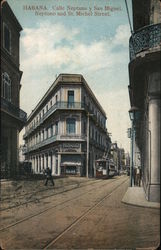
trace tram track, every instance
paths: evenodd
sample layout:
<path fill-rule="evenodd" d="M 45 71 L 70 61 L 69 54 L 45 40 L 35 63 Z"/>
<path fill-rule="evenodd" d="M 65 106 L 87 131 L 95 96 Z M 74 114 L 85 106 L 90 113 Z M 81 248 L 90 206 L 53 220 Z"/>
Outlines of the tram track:
<path fill-rule="evenodd" d="M 23 198 L 25 196 L 37 194 L 39 193 L 48 191 L 53 189 L 53 187 L 49 188 L 41 189 L 40 190 L 32 192 L 27 192 L 19 195 L 18 197 L 21 198 L 21 197 Z M 15 194 L 4 198 L 0 198 L 0 201 L 3 202 L 7 200 L 15 199 L 17 197 L 15 197 L 16 195 Z M 76 185 L 80 186 L 78 185 L 83 184 L 89 182 L 89 180 L 86 181 L 77 183 L 68 184 L 63 186 L 65 187 Z M 63 187 L 61 186 L 59 186 L 55 189 L 60 189 Z M 100 180 L 95 180 L 98 181 Z"/>
<path fill-rule="evenodd" d="M 0 229 L 0 232 L 2 232 L 15 226 L 28 220 L 32 218 L 40 215 L 45 213 L 50 210 L 57 207 L 74 200 L 78 199 L 83 196 L 87 194 L 88 193 L 90 193 L 93 189 L 93 188 L 89 190 L 84 193 L 83 193 L 80 195 L 79 196 L 77 195 L 72 198 L 59 203 L 59 204 L 54 205 L 47 208 L 39 212 L 25 217 L 19 220 L 18 220 L 14 223 L 12 223 L 7 226 Z M 118 180 L 119 179 L 115 179 L 113 180 L 112 178 L 112 181 L 104 184 L 100 186 L 102 187 L 110 184 Z M 83 186 L 79 187 L 80 188 L 86 187 L 88 185 Z M 124 181 L 124 182 L 128 180 L 128 178 Z M 73 190 L 72 188 L 71 190 L 67 190 L 69 191 Z M 94 184 L 97 182 L 93 183 Z M 59 194 L 61 193 L 56 193 Z M 76 189 L 75 187 L 74 189 Z"/>
<path fill-rule="evenodd" d="M 86 186 L 93 185 L 96 183 L 102 182 L 100 181 L 102 180 L 97 180 L 91 183 L 88 182 L 90 181 L 87 181 L 88 183 L 84 185 L 80 186 L 80 182 L 79 184 L 72 184 L 66 185 L 62 188 L 65 188 L 71 186 L 75 186 L 70 189 L 64 190 L 57 193 L 51 194 L 52 195 L 47 195 L 42 197 L 30 200 L 14 205 L 10 206 L 6 208 L 0 208 L 0 211 L 4 211 L 14 208 L 24 205 L 34 202 L 37 202 L 37 200 L 41 200 L 46 198 L 60 194 L 70 191 L 74 190 L 72 189 L 82 188 Z M 54 188 L 53 187 L 51 188 L 49 190 L 49 188 L 45 190 L 41 190 L 36 192 L 32 192 L 25 194 L 22 195 L 17 198 L 24 198 L 24 196 L 31 195 L 29 198 L 27 196 L 26 199 L 28 198 L 28 199 L 32 197 L 32 196 L 42 192 L 43 191 L 56 190 L 57 188 L 52 189 Z M 1 202 L 5 201 L 3 200 L 5 199 L 1 199 Z M 58 189 L 60 188 L 61 190 L 62 187 L 59 187 Z M 10 198 L 12 199 L 12 198 L 14 199 L 15 197 Z M 9 196 L 8 199 L 10 199 Z M 82 183 L 84 184 L 83 181 Z M 5 200 L 7 199 L 6 197 Z"/>
<path fill-rule="evenodd" d="M 80 216 L 73 222 L 68 226 L 60 233 L 54 238 L 52 240 L 48 241 L 46 245 L 43 248 L 43 250 L 47 249 L 57 242 L 60 238 L 73 228 L 75 226 L 91 212 L 97 207 L 106 199 L 110 197 L 116 190 L 128 180 L 128 178 L 122 182 L 117 186 L 108 194 L 107 194 L 102 198 L 95 204 L 92 206 Z"/>

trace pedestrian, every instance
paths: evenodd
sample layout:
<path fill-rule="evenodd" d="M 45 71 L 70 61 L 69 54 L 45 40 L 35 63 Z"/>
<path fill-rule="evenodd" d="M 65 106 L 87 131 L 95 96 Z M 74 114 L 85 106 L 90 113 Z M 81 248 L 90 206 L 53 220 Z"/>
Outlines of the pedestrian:
<path fill-rule="evenodd" d="M 133 173 L 134 175 L 134 186 L 138 185 L 137 184 L 137 173 L 136 175 L 137 170 L 135 166 Z"/>
<path fill-rule="evenodd" d="M 46 179 L 45 186 L 47 186 L 48 182 L 49 179 L 54 187 L 54 184 L 55 186 L 54 182 L 51 172 L 51 170 L 48 166 L 45 171 Z"/>

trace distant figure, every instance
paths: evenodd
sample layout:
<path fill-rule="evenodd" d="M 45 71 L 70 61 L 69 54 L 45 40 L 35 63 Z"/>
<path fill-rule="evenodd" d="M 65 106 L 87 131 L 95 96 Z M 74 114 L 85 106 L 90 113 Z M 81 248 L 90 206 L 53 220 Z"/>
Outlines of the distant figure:
<path fill-rule="evenodd" d="M 136 175 L 137 175 L 137 185 L 140 186 L 141 184 L 141 169 L 142 168 L 138 167 Z"/>
<path fill-rule="evenodd" d="M 134 178 L 134 186 L 138 185 L 137 184 L 137 175 L 136 174 L 137 168 L 134 168 L 133 172 Z"/>
<path fill-rule="evenodd" d="M 138 168 L 135 168 L 135 175 L 134 173 L 135 179 L 134 183 L 136 186 L 140 186 L 141 178 L 141 170 L 138 166 Z"/>
<path fill-rule="evenodd" d="M 49 179 L 54 187 L 54 184 L 55 186 L 51 172 L 51 170 L 48 166 L 45 171 L 46 179 L 45 186 L 47 186 L 48 182 Z"/>

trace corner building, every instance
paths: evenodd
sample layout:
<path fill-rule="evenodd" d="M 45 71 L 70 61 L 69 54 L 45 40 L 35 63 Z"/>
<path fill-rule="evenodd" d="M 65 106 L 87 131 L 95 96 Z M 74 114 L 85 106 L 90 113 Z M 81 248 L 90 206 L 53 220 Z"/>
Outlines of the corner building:
<path fill-rule="evenodd" d="M 7 2 L 2 2 L 1 5 L 1 178 L 6 178 L 13 177 L 17 174 L 18 160 L 18 145 L 19 133 L 23 127 L 26 121 L 27 115 L 24 111 L 20 109 L 20 95 L 21 83 L 22 72 L 19 67 L 19 47 L 20 33 L 22 28 L 10 7 Z"/>
<path fill-rule="evenodd" d="M 139 108 L 140 113 L 139 118 L 136 122 L 135 127 L 136 131 L 135 152 L 137 155 L 137 163 L 142 169 L 142 179 L 145 196 L 148 201 L 159 202 L 160 200 L 160 178 L 161 156 L 160 142 L 161 138 L 160 136 L 161 128 L 160 124 L 161 104 L 161 0 L 132 0 L 133 12 L 133 27 L 134 31 L 130 39 L 129 45 L 130 51 L 129 76 L 130 78 L 129 93 L 131 105 Z"/>
<path fill-rule="evenodd" d="M 48 166 L 52 171 L 52 175 L 73 175 L 84 176 L 86 175 L 87 153 L 88 151 L 88 172 L 91 177 L 95 175 L 95 160 L 106 154 L 110 145 L 110 139 L 107 132 L 106 125 L 106 114 L 86 82 L 82 75 L 76 74 L 60 74 L 55 81 L 29 116 L 26 124 L 24 137 L 27 150 L 25 156 L 31 162 L 34 173 L 41 173 Z"/>

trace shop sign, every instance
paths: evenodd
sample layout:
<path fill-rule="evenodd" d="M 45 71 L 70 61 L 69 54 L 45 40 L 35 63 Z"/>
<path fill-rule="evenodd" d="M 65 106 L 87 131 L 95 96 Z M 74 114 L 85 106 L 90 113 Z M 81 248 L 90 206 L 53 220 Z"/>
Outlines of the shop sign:
<path fill-rule="evenodd" d="M 64 143 L 63 146 L 63 148 L 67 149 L 80 148 L 80 144 L 78 143 Z"/>

